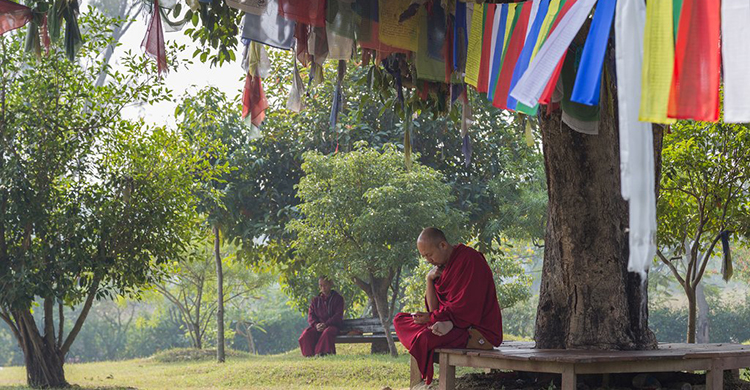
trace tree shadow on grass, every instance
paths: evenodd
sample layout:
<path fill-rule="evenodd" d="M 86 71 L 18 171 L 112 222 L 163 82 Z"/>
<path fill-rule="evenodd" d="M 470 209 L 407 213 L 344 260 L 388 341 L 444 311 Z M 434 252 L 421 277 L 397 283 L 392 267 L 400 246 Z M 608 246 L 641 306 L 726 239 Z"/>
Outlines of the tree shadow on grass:
<path fill-rule="evenodd" d="M 72 385 L 69 387 L 58 390 L 138 390 L 137 388 L 133 387 L 106 386 L 88 386 L 84 387 L 77 385 Z M 33 388 L 25 386 L 0 386 L 0 390 L 33 390 Z M 56 390 L 54 389 L 48 389 L 51 390 Z"/>

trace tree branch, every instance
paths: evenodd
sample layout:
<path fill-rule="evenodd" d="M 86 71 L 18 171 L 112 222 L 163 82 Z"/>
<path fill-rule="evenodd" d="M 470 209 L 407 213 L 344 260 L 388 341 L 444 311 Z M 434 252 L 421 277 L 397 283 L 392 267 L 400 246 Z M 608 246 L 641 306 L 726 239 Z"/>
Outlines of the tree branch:
<path fill-rule="evenodd" d="M 61 348 L 62 344 L 62 340 L 64 335 L 64 309 L 62 301 L 61 300 L 58 304 L 58 319 L 59 321 L 58 330 L 57 345 L 58 349 Z"/>
<path fill-rule="evenodd" d="M 44 337 L 47 341 L 49 345 L 55 345 L 55 341 L 54 338 L 55 336 L 53 312 L 54 312 L 54 302 L 50 297 L 45 298 L 43 303 L 44 311 Z"/>
<path fill-rule="evenodd" d="M 21 342 L 21 336 L 19 330 L 11 319 L 9 314 L 5 311 L 1 311 L 0 314 L 0 319 L 2 319 L 9 327 L 18 341 Z"/>
<path fill-rule="evenodd" d="M 685 287 L 685 280 L 683 279 L 674 265 L 671 260 L 667 259 L 661 251 L 657 249 L 657 254 L 660 259 L 664 264 L 668 266 L 671 271 L 683 288 Z"/>
<path fill-rule="evenodd" d="M 721 238 L 721 229 L 720 231 L 712 241 L 712 242 L 708 249 L 704 254 L 700 270 L 693 280 L 693 284 L 699 283 L 703 275 L 712 253 L 716 244 Z"/>
<path fill-rule="evenodd" d="M 94 299 L 102 276 L 96 275 L 93 280 L 88 295 L 81 312 L 73 327 L 67 337 L 60 350 L 61 358 L 64 358 L 75 339 L 80 331 L 92 305 Z"/>

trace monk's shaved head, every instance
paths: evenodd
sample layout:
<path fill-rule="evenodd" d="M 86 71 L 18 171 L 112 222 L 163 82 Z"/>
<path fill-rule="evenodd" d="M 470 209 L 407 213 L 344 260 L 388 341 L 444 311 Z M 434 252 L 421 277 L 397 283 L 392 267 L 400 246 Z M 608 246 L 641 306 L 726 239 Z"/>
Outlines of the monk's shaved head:
<path fill-rule="evenodd" d="M 420 241 L 429 242 L 435 245 L 437 245 L 443 242 L 448 242 L 448 241 L 444 233 L 440 229 L 433 227 L 429 227 L 424 229 L 420 234 L 417 240 L 418 242 Z"/>
<path fill-rule="evenodd" d="M 429 263 L 436 266 L 444 266 L 449 261 L 453 248 L 447 240 L 445 235 L 440 229 L 433 227 L 429 227 L 422 231 L 417 240 L 417 248 L 421 256 Z"/>

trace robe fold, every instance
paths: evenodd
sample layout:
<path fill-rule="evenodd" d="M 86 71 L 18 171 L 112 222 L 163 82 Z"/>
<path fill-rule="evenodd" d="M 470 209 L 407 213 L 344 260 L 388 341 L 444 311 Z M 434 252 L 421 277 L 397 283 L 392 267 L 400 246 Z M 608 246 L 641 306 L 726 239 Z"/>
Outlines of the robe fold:
<path fill-rule="evenodd" d="M 444 267 L 442 274 L 434 283 L 439 308 L 431 312 L 429 324 L 415 324 L 410 313 L 399 313 L 394 319 L 394 327 L 399 339 L 416 360 L 425 383 L 431 383 L 433 375 L 433 351 L 437 348 L 465 348 L 469 338 L 468 329 L 473 328 L 479 331 L 489 343 L 498 347 L 502 342 L 502 319 L 492 272 L 483 255 L 479 252 L 460 243 L 454 249 L 448 262 Z M 440 321 L 451 321 L 455 327 L 444 336 L 434 335 L 428 326 Z"/>
<path fill-rule="evenodd" d="M 320 294 L 313 299 L 309 307 L 307 320 L 309 325 L 303 332 L 298 341 L 301 349 L 302 355 L 307 357 L 317 355 L 332 354 L 336 354 L 335 344 L 334 340 L 337 335 L 343 321 L 344 301 L 343 297 L 335 291 L 331 290 L 331 294 L 327 298 Z M 328 327 L 320 333 L 314 326 L 319 323 L 323 323 Z"/>

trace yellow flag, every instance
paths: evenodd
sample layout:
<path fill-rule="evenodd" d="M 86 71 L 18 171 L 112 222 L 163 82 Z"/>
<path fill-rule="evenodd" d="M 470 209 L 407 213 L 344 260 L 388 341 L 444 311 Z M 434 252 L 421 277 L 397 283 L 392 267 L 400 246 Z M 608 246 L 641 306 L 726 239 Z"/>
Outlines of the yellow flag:
<path fill-rule="evenodd" d="M 379 38 L 382 43 L 397 48 L 412 51 L 417 51 L 418 42 L 417 38 L 418 24 L 418 18 L 414 15 L 402 23 L 398 22 L 401 15 L 411 4 L 411 0 L 379 0 Z"/>
<path fill-rule="evenodd" d="M 667 117 L 667 112 L 673 71 L 674 57 L 673 0 L 647 1 L 647 12 L 644 36 L 644 55 L 642 71 L 641 100 L 639 115 L 639 120 L 643 122 L 666 123 L 674 123 L 675 120 Z"/>
<path fill-rule="evenodd" d="M 483 29 L 484 7 L 480 4 L 475 4 L 471 20 L 470 32 L 469 32 L 467 53 L 466 68 L 465 82 L 470 85 L 477 87 L 481 57 L 483 33 Z"/>

